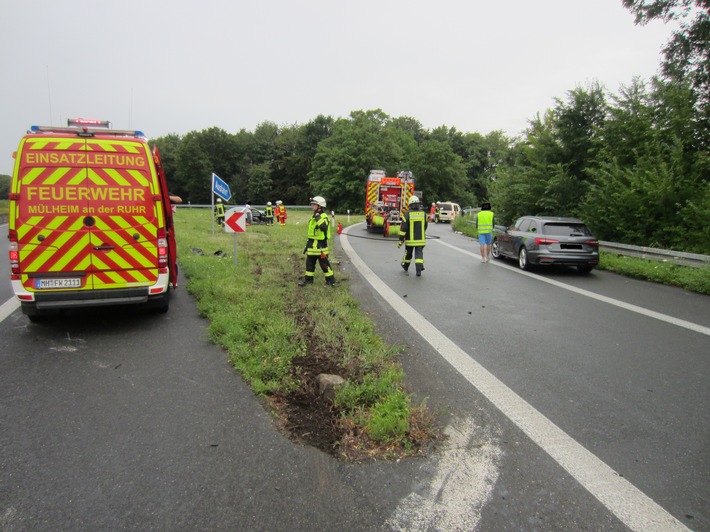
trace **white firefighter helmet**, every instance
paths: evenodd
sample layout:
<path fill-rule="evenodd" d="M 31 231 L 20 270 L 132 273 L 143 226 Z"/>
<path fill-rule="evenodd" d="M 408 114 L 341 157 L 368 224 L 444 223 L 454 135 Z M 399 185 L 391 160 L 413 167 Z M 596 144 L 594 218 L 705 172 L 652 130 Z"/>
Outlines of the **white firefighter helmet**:
<path fill-rule="evenodd" d="M 222 201 L 221 197 L 220 199 L 219 197 L 217 200 L 218 203 L 221 203 Z"/>
<path fill-rule="evenodd" d="M 326 199 L 321 196 L 316 196 L 311 199 L 310 204 L 316 204 L 320 206 L 322 208 L 326 208 Z"/>
<path fill-rule="evenodd" d="M 267 206 L 271 206 L 272 204 L 269 200 L 267 203 Z"/>
<path fill-rule="evenodd" d="M 419 199 L 418 197 L 413 195 L 409 198 L 408 203 L 410 206 L 414 204 L 418 204 L 420 200 Z"/>

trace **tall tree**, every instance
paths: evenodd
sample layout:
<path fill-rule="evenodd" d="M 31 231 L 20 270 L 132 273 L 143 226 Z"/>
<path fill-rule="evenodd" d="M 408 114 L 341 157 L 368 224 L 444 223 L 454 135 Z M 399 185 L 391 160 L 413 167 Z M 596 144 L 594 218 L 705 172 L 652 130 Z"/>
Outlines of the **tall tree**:
<path fill-rule="evenodd" d="M 585 199 L 583 207 L 584 215 L 600 238 L 645 246 L 652 245 L 690 251 L 707 245 L 701 227 L 696 225 L 702 214 L 709 218 L 707 176 L 710 172 L 710 157 L 695 149 L 696 141 L 692 129 L 693 99 L 689 84 L 656 80 L 650 92 L 641 81 L 635 80 L 630 87 L 623 87 L 620 96 L 613 98 L 615 105 L 611 108 L 604 132 L 606 144 L 595 165 L 588 169 L 594 183 Z"/>
<path fill-rule="evenodd" d="M 332 135 L 319 143 L 309 176 L 309 184 L 312 191 L 327 198 L 330 205 L 341 210 L 349 209 L 355 212 L 364 210 L 365 180 L 370 170 L 376 168 L 385 169 L 389 175 L 393 175 L 399 170 L 410 170 L 412 164 L 414 140 L 411 136 L 402 134 L 402 130 L 386 127 L 390 120 L 389 116 L 380 109 L 365 111 L 353 111 L 348 119 L 339 119 L 334 123 Z"/>
<path fill-rule="evenodd" d="M 314 156 L 321 141 L 331 135 L 334 120 L 330 117 L 321 115 L 301 126 L 293 126 L 282 129 L 276 143 L 277 159 L 272 169 L 274 194 L 287 203 L 303 204 L 308 202 L 309 198 L 315 194 L 310 188 L 308 178 Z"/>
<path fill-rule="evenodd" d="M 679 23 L 679 29 L 675 31 L 664 49 L 663 75 L 668 79 L 677 81 L 687 78 L 691 80 L 693 88 L 697 95 L 696 110 L 698 117 L 701 146 L 706 150 L 710 145 L 710 2 L 706 0 L 623 0 L 623 5 L 633 13 L 637 24 L 646 24 L 653 20 L 659 19 L 665 22 L 674 21 Z"/>
<path fill-rule="evenodd" d="M 415 160 L 415 164 L 412 166 L 416 181 L 416 186 L 423 194 L 426 203 L 438 200 L 449 201 L 460 201 L 469 205 L 472 201 L 472 196 L 466 191 L 466 175 L 460 156 L 456 154 L 447 142 L 432 139 L 424 142 L 419 146 Z"/>
<path fill-rule="evenodd" d="M 157 138 L 150 142 L 150 146 L 157 145 L 160 152 L 161 158 L 169 189 L 173 193 L 182 197 L 186 195 L 187 191 L 187 184 L 181 180 L 181 176 L 178 172 L 177 158 L 180 145 L 181 139 L 177 134 L 170 134 Z"/>
<path fill-rule="evenodd" d="M 200 204 L 211 204 L 211 173 L 216 171 L 209 155 L 203 148 L 197 132 L 190 132 L 182 138 L 177 155 L 177 181 L 183 183 L 185 193 L 182 198 L 184 202 Z"/>

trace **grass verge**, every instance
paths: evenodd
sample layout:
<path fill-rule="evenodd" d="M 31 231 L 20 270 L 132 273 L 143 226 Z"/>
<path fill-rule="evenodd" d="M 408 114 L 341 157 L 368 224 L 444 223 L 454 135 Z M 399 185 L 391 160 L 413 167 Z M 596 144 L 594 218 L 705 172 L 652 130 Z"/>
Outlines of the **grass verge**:
<path fill-rule="evenodd" d="M 346 278 L 335 267 L 338 283 L 334 288 L 326 286 L 318 267 L 313 285 L 302 288 L 296 284 L 304 275 L 305 259 L 302 254 L 310 212 L 290 212 L 287 226 L 250 226 L 245 233 L 227 234 L 217 227 L 213 231 L 210 213 L 203 209 L 179 209 L 175 217 L 180 269 L 188 279 L 187 290 L 196 298 L 200 314 L 209 321 L 208 333 L 211 340 L 225 349 L 232 364 L 258 395 L 263 397 L 280 425 L 293 439 L 313 445 L 343 459 L 359 460 L 371 457 L 399 457 L 424 453 L 441 436 L 425 404 L 414 405 L 403 384 L 403 372 L 397 360 L 401 347 L 387 345 L 375 332 L 374 326 L 349 292 Z M 337 389 L 334 398 L 326 399 L 318 390 L 318 374 L 335 374 L 345 379 L 345 384 Z M 353 224 L 363 217 L 351 217 Z"/>
<path fill-rule="evenodd" d="M 704 294 L 710 294 L 710 267 L 697 267 L 684 266 L 667 262 L 636 258 L 601 251 L 598 269 L 610 271 L 620 275 L 673 286 L 679 287 L 689 291 Z M 478 237 L 475 225 L 468 223 L 470 218 L 461 217 L 454 222 L 453 229 L 474 238 Z"/>

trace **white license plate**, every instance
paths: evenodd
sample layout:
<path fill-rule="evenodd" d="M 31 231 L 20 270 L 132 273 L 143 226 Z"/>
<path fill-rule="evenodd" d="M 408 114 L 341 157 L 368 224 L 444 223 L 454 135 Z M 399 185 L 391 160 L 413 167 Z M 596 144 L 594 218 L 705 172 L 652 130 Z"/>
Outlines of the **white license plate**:
<path fill-rule="evenodd" d="M 35 285 L 37 289 L 46 289 L 69 288 L 81 288 L 81 278 L 49 278 L 47 279 L 37 279 Z"/>

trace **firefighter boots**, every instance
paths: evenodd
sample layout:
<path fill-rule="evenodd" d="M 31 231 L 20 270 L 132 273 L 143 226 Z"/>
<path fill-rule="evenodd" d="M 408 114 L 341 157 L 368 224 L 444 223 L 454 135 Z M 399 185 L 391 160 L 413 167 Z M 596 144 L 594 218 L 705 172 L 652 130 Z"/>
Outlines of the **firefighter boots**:
<path fill-rule="evenodd" d="M 298 283 L 298 286 L 303 287 L 310 284 L 313 284 L 313 277 L 306 276 L 302 281 Z"/>

